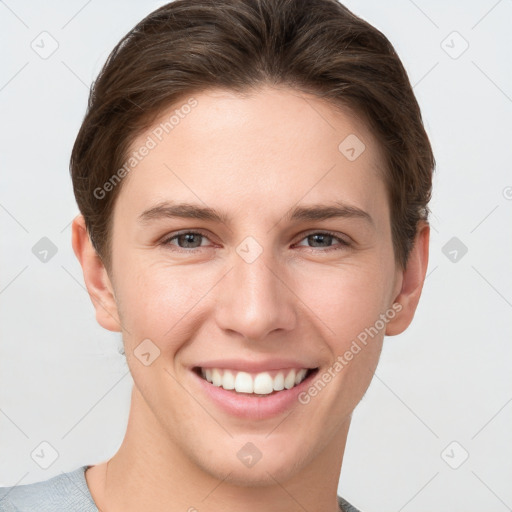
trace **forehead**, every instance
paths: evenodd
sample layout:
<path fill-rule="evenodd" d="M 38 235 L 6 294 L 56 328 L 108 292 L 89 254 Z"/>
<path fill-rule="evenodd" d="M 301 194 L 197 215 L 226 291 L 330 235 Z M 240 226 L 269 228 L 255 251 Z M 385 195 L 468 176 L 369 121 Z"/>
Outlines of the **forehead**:
<path fill-rule="evenodd" d="M 300 202 L 317 203 L 326 199 L 347 201 L 367 210 L 387 208 L 387 204 L 382 204 L 385 194 L 381 164 L 383 160 L 378 143 L 362 121 L 348 111 L 344 112 L 314 96 L 288 88 L 263 87 L 246 95 L 220 89 L 209 90 L 183 98 L 161 114 L 151 127 L 137 137 L 130 148 L 129 155 L 146 146 L 151 148 L 135 164 L 125 178 L 120 197 L 129 197 L 132 209 L 144 210 L 152 203 L 170 198 L 213 205 L 227 211 L 242 207 L 245 212 L 261 214 L 263 205 L 267 211 Z"/>

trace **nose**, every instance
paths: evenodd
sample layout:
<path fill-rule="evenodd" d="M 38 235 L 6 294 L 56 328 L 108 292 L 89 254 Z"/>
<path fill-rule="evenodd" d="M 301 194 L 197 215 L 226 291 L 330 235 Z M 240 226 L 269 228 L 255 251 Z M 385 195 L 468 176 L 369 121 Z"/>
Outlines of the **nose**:
<path fill-rule="evenodd" d="M 220 295 L 216 309 L 216 317 L 218 326 L 223 330 L 233 332 L 250 341 L 258 341 L 266 339 L 270 334 L 279 331 L 283 334 L 295 328 L 297 321 L 297 313 L 294 304 L 295 296 L 287 284 L 282 269 L 278 269 L 275 263 L 264 253 L 250 263 L 236 256 L 234 267 L 226 276 L 220 288 Z"/>

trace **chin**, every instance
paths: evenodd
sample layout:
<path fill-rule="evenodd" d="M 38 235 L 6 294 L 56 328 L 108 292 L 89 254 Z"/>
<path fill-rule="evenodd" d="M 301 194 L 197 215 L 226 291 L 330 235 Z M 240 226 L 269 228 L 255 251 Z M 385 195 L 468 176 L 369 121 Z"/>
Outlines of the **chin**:
<path fill-rule="evenodd" d="M 292 453 L 284 453 L 282 448 L 263 447 L 264 441 L 259 444 L 262 448 L 259 456 L 255 449 L 253 461 L 243 462 L 243 450 L 246 443 L 242 443 L 233 450 L 224 448 L 218 452 L 211 451 L 208 460 L 201 459 L 201 464 L 206 472 L 218 479 L 242 487 L 256 487 L 275 486 L 276 481 L 283 482 L 292 478 L 307 462 L 304 457 L 303 449 L 299 451 L 292 448 Z M 251 450 L 246 448 L 247 453 Z"/>

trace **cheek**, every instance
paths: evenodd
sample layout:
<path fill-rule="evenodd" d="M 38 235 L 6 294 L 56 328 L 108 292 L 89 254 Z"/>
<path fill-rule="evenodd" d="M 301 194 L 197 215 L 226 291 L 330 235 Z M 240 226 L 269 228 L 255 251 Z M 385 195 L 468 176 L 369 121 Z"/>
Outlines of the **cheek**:
<path fill-rule="evenodd" d="M 167 262 L 165 257 L 151 260 L 140 257 L 118 261 L 120 273 L 116 293 L 119 298 L 119 312 L 125 331 L 124 340 L 132 348 L 148 337 L 162 350 L 170 354 L 196 335 L 199 328 L 215 314 L 215 300 L 221 298 L 223 293 L 236 294 L 236 289 L 227 289 L 221 278 L 228 270 L 220 260 L 188 265 Z M 376 260 L 349 258 L 335 265 L 303 261 L 299 264 L 291 264 L 284 270 L 283 279 L 290 289 L 290 293 L 284 295 L 284 300 L 289 300 L 298 318 L 298 326 L 311 331 L 311 326 L 327 344 L 333 356 L 344 352 L 346 348 L 364 329 L 372 326 L 384 308 L 385 287 L 389 285 L 381 264 Z"/>
<path fill-rule="evenodd" d="M 156 264 L 140 261 L 125 266 L 124 280 L 118 285 L 119 303 L 119 312 L 124 329 L 123 338 L 128 366 L 135 382 L 148 403 L 156 403 L 161 399 L 159 390 L 168 389 L 170 393 L 179 393 L 179 388 L 172 377 L 173 370 L 169 363 L 182 346 L 190 339 L 197 335 L 198 322 L 197 317 L 200 310 L 201 298 L 212 287 L 204 273 L 194 271 L 192 266 L 173 266 L 164 263 Z M 149 353 L 149 365 L 145 365 L 143 353 Z"/>
<path fill-rule="evenodd" d="M 383 298 L 386 294 L 387 279 L 382 276 L 382 268 L 377 264 L 354 262 L 347 262 L 337 266 L 319 266 L 308 268 L 304 267 L 294 275 L 292 287 L 297 295 L 311 312 L 310 317 L 317 317 L 316 324 L 322 325 L 322 332 L 326 338 L 332 341 L 332 345 L 341 349 L 367 327 L 373 325 L 385 306 Z"/>
<path fill-rule="evenodd" d="M 145 338 L 152 340 L 163 350 L 174 338 L 182 343 L 189 334 L 191 318 L 196 326 L 198 314 L 202 311 L 201 307 L 208 302 L 208 291 L 213 289 L 216 282 L 221 275 L 210 266 L 182 265 L 171 264 L 162 259 L 153 262 L 135 258 L 130 264 L 126 259 L 123 267 L 124 277 L 120 280 L 118 288 L 120 310 L 119 313 L 126 331 L 124 336 L 125 342 L 136 343 Z"/>

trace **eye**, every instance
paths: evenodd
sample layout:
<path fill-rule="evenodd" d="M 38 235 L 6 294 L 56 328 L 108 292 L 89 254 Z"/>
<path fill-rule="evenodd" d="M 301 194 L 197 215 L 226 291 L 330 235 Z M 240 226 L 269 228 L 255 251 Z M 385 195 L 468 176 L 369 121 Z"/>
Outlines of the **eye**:
<path fill-rule="evenodd" d="M 167 246 L 173 246 L 172 249 L 183 252 L 192 252 L 196 249 L 208 246 L 201 243 L 204 239 L 209 240 L 207 236 L 201 232 L 197 231 L 185 231 L 180 233 L 176 233 L 162 241 L 162 245 Z M 318 231 L 307 234 L 301 241 L 306 241 L 312 245 L 308 246 L 309 249 L 322 249 L 321 252 L 326 252 L 350 247 L 350 242 L 331 232 L 322 232 Z M 336 245 L 332 245 L 334 241 L 339 243 Z M 295 246 L 302 246 L 300 243 Z"/>
<path fill-rule="evenodd" d="M 209 239 L 203 233 L 194 231 L 187 231 L 176 234 L 174 234 L 170 237 L 162 241 L 162 245 L 170 245 L 177 246 L 177 250 L 183 249 L 187 252 L 192 252 L 186 250 L 189 249 L 191 250 L 203 247 L 201 239 Z M 174 240 L 177 243 L 173 243 Z"/>
<path fill-rule="evenodd" d="M 322 253 L 334 250 L 338 250 L 351 246 L 350 242 L 340 237 L 333 233 L 329 232 L 312 232 L 302 239 L 314 245 L 308 247 L 314 249 L 319 248 L 323 249 Z M 338 242 L 338 245 L 331 245 L 333 241 Z M 296 244 L 300 246 L 302 244 Z"/>

